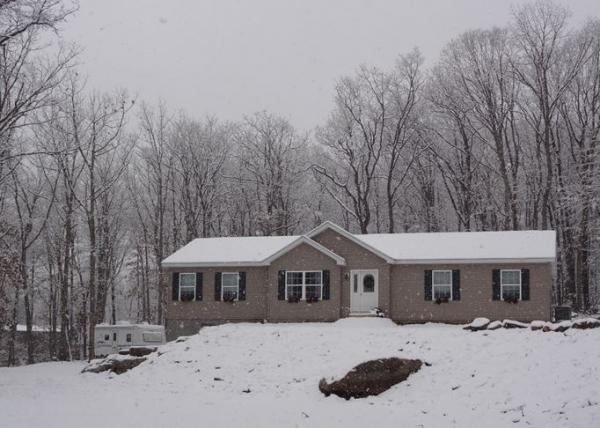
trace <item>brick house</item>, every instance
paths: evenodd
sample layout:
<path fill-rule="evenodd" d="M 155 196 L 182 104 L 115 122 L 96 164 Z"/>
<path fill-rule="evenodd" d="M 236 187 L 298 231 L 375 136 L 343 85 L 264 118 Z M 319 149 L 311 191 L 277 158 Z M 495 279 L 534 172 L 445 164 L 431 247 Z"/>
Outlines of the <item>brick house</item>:
<path fill-rule="evenodd" d="M 551 320 L 551 294 L 556 253 L 554 231 L 451 232 L 443 233 L 352 234 L 334 223 L 326 222 L 304 235 L 296 236 L 205 238 L 195 239 L 162 261 L 168 298 L 166 316 L 167 338 L 194 333 L 202 326 L 227 322 L 256 321 L 278 322 L 333 321 L 343 317 L 371 314 L 376 308 L 397 323 L 437 322 L 464 323 L 482 315 L 491 319 Z"/>

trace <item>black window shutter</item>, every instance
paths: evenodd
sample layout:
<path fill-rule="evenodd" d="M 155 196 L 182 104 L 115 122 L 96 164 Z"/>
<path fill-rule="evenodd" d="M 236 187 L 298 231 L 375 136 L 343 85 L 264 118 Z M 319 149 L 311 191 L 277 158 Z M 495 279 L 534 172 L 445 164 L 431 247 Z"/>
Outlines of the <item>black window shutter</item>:
<path fill-rule="evenodd" d="M 457 269 L 452 271 L 452 300 L 456 301 L 460 301 L 461 297 L 460 292 L 460 270 Z"/>
<path fill-rule="evenodd" d="M 243 301 L 241 300 L 246 300 L 246 272 L 239 272 L 239 291 L 238 300 Z"/>
<path fill-rule="evenodd" d="M 521 269 L 521 300 L 527 301 L 530 300 L 530 274 L 529 269 Z"/>
<path fill-rule="evenodd" d="M 322 299 L 325 300 L 329 300 L 330 298 L 330 274 L 329 270 L 323 270 L 322 273 L 323 288 L 322 289 Z"/>
<path fill-rule="evenodd" d="M 196 301 L 202 301 L 203 299 L 203 273 L 201 272 L 197 272 L 196 275 Z"/>
<path fill-rule="evenodd" d="M 424 275 L 424 298 L 427 302 L 432 300 L 432 270 L 425 270 Z"/>
<path fill-rule="evenodd" d="M 215 281 L 214 285 L 215 297 L 215 301 L 220 301 L 221 299 L 221 272 L 215 272 Z"/>
<path fill-rule="evenodd" d="M 500 293 L 501 295 L 500 288 L 500 270 L 495 268 L 492 272 L 492 299 L 495 300 L 500 300 Z"/>
<path fill-rule="evenodd" d="M 286 271 L 281 269 L 278 273 L 278 300 L 285 300 L 285 287 Z"/>
<path fill-rule="evenodd" d="M 177 301 L 179 298 L 179 273 L 177 272 L 173 272 L 172 275 L 172 300 Z"/>

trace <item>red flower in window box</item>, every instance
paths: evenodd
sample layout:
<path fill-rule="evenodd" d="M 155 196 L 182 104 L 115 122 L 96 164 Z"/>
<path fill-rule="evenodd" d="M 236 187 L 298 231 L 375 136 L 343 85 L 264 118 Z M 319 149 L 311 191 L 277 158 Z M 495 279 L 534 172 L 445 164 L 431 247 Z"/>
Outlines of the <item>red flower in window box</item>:
<path fill-rule="evenodd" d="M 183 294 L 182 296 L 181 294 L 180 300 L 183 302 L 187 302 L 192 301 L 194 300 L 194 296 L 191 294 Z"/>
<path fill-rule="evenodd" d="M 223 301 L 228 303 L 232 303 L 235 302 L 236 298 L 235 294 L 224 294 L 223 297 Z"/>

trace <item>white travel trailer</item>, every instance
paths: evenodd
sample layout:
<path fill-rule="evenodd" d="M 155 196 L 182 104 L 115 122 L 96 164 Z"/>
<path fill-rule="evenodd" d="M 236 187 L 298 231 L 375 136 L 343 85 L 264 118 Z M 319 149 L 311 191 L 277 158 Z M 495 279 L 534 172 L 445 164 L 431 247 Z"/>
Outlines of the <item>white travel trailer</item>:
<path fill-rule="evenodd" d="M 99 324 L 95 327 L 96 357 L 117 353 L 122 350 L 140 346 L 147 347 L 155 347 L 165 343 L 165 330 L 163 325 L 151 325 L 146 323 L 138 324 L 132 324 L 125 322 L 119 322 L 115 325 L 103 324 Z"/>

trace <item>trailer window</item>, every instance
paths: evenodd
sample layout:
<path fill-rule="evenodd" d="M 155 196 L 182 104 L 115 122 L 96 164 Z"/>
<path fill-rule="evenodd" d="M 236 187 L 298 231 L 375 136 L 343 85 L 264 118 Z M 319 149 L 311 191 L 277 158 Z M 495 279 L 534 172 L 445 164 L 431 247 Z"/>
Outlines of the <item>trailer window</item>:
<path fill-rule="evenodd" d="M 110 339 L 110 335 L 109 334 L 105 334 L 104 336 L 104 340 L 107 341 L 111 340 Z"/>
<path fill-rule="evenodd" d="M 129 332 L 126 336 L 126 340 L 127 342 L 131 342 L 132 341 L 132 337 L 130 333 Z"/>
<path fill-rule="evenodd" d="M 113 341 L 115 341 L 116 343 L 117 339 L 117 333 L 115 332 L 113 332 Z"/>
<path fill-rule="evenodd" d="M 142 337 L 143 335 L 143 341 L 146 342 L 162 342 L 162 334 L 159 332 L 143 332 Z"/>

